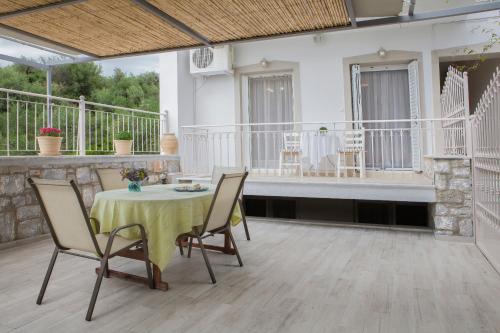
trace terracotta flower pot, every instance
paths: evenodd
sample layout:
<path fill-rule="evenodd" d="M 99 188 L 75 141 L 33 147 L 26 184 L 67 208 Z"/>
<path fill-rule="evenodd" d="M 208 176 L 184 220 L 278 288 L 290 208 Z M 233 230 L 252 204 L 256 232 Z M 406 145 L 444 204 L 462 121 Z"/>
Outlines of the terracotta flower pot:
<path fill-rule="evenodd" d="M 177 155 L 178 153 L 178 141 L 174 133 L 167 133 L 162 136 L 160 143 L 161 149 L 162 154 L 167 155 Z"/>
<path fill-rule="evenodd" d="M 116 155 L 131 155 L 133 140 L 114 140 L 114 144 L 116 153 Z"/>
<path fill-rule="evenodd" d="M 37 137 L 38 145 L 40 149 L 40 151 L 39 155 L 42 156 L 56 156 L 61 155 L 60 150 L 62 141 L 62 137 L 40 136 L 41 137 Z"/>

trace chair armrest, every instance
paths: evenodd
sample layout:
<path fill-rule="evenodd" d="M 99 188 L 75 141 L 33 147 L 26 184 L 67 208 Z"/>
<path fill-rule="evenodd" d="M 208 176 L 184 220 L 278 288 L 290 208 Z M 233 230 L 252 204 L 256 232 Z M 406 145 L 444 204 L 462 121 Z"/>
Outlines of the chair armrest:
<path fill-rule="evenodd" d="M 106 247 L 104 254 L 105 257 L 109 256 L 114 239 L 118 232 L 125 229 L 133 227 L 139 227 L 141 235 L 141 240 L 145 247 L 146 245 L 147 247 L 147 240 L 146 233 L 144 227 L 140 224 L 135 223 L 137 224 L 131 224 L 118 227 L 113 229 L 110 234 Z"/>
<path fill-rule="evenodd" d="M 141 237 L 142 235 L 144 239 L 146 235 L 143 225 L 136 223 L 134 224 L 130 224 L 118 227 L 113 229 L 110 234 L 110 238 L 114 238 L 119 231 L 129 228 L 134 227 L 139 227 L 141 233 Z"/>

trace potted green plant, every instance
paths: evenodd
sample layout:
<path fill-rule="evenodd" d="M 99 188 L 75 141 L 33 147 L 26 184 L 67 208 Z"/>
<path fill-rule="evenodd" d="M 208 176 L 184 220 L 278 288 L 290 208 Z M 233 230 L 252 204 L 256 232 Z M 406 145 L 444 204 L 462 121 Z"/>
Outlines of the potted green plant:
<path fill-rule="evenodd" d="M 319 128 L 319 132 L 322 136 L 323 135 L 327 134 L 328 130 L 327 127 L 322 126 L 322 127 Z"/>
<path fill-rule="evenodd" d="M 116 154 L 117 155 L 131 155 L 132 146 L 133 142 L 133 137 L 131 133 L 126 131 L 118 132 L 115 136 L 114 143 Z"/>
<path fill-rule="evenodd" d="M 38 145 L 40 149 L 39 156 L 56 156 L 61 155 L 60 151 L 62 140 L 62 131 L 57 128 L 52 128 L 40 128 L 39 132 L 39 136 L 37 137 Z"/>

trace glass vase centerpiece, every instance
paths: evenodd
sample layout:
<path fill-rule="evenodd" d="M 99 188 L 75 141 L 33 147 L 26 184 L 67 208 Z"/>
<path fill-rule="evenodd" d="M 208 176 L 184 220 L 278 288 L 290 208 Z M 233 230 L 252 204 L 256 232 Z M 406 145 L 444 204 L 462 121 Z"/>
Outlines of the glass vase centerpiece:
<path fill-rule="evenodd" d="M 128 186 L 129 193 L 130 192 L 141 192 L 141 186 L 143 181 L 149 178 L 146 170 L 143 168 L 138 169 L 130 168 L 123 168 L 120 173 L 122 177 L 122 181 L 123 180 L 127 179 L 129 181 Z"/>

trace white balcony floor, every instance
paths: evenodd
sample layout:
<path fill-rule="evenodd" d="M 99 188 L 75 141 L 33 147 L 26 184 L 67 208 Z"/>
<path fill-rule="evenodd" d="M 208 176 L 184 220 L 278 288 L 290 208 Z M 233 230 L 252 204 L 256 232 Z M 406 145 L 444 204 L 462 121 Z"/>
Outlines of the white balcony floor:
<path fill-rule="evenodd" d="M 251 172 L 246 181 L 244 191 L 245 195 L 287 197 L 347 199 L 416 202 L 436 202 L 435 188 L 432 180 L 422 173 L 416 173 L 412 171 L 368 171 L 365 178 L 353 177 L 315 176 L 308 175 L 301 177 L 294 175 L 287 175 L 279 176 L 275 172 Z M 194 176 L 181 178 L 189 179 L 193 182 L 210 183 L 210 176 L 200 177 Z"/>
<path fill-rule="evenodd" d="M 289 197 L 322 198 L 396 201 L 419 202 L 435 202 L 435 189 L 431 180 L 422 173 L 418 174 L 411 171 L 368 171 L 366 178 L 352 177 L 305 176 L 301 178 L 296 176 L 284 176 L 280 177 L 270 174 L 264 174 L 252 173 L 246 182 L 245 189 L 245 195 Z"/>
<path fill-rule="evenodd" d="M 197 332 L 395 332 L 454 332 L 497 332 L 500 328 L 500 277 L 473 244 L 435 240 L 431 233 L 423 233 L 330 227 L 250 221 L 251 242 L 245 240 L 242 226 L 233 229 L 245 266 L 239 267 L 234 256 L 208 253 L 219 283 L 211 285 L 200 251 L 194 250 L 191 260 L 177 254 L 162 276 L 171 284 L 168 292 L 150 290 L 138 284 L 116 279 L 104 279 L 92 322 L 86 322 L 84 318 L 95 279 L 94 269 L 98 263 L 62 254 L 58 260 L 43 303 L 40 307 L 34 303 L 53 248 L 51 239 L 0 251 L 0 332 Z M 111 259 L 111 265 L 138 274 L 144 274 L 143 263 L 121 258 Z"/>

